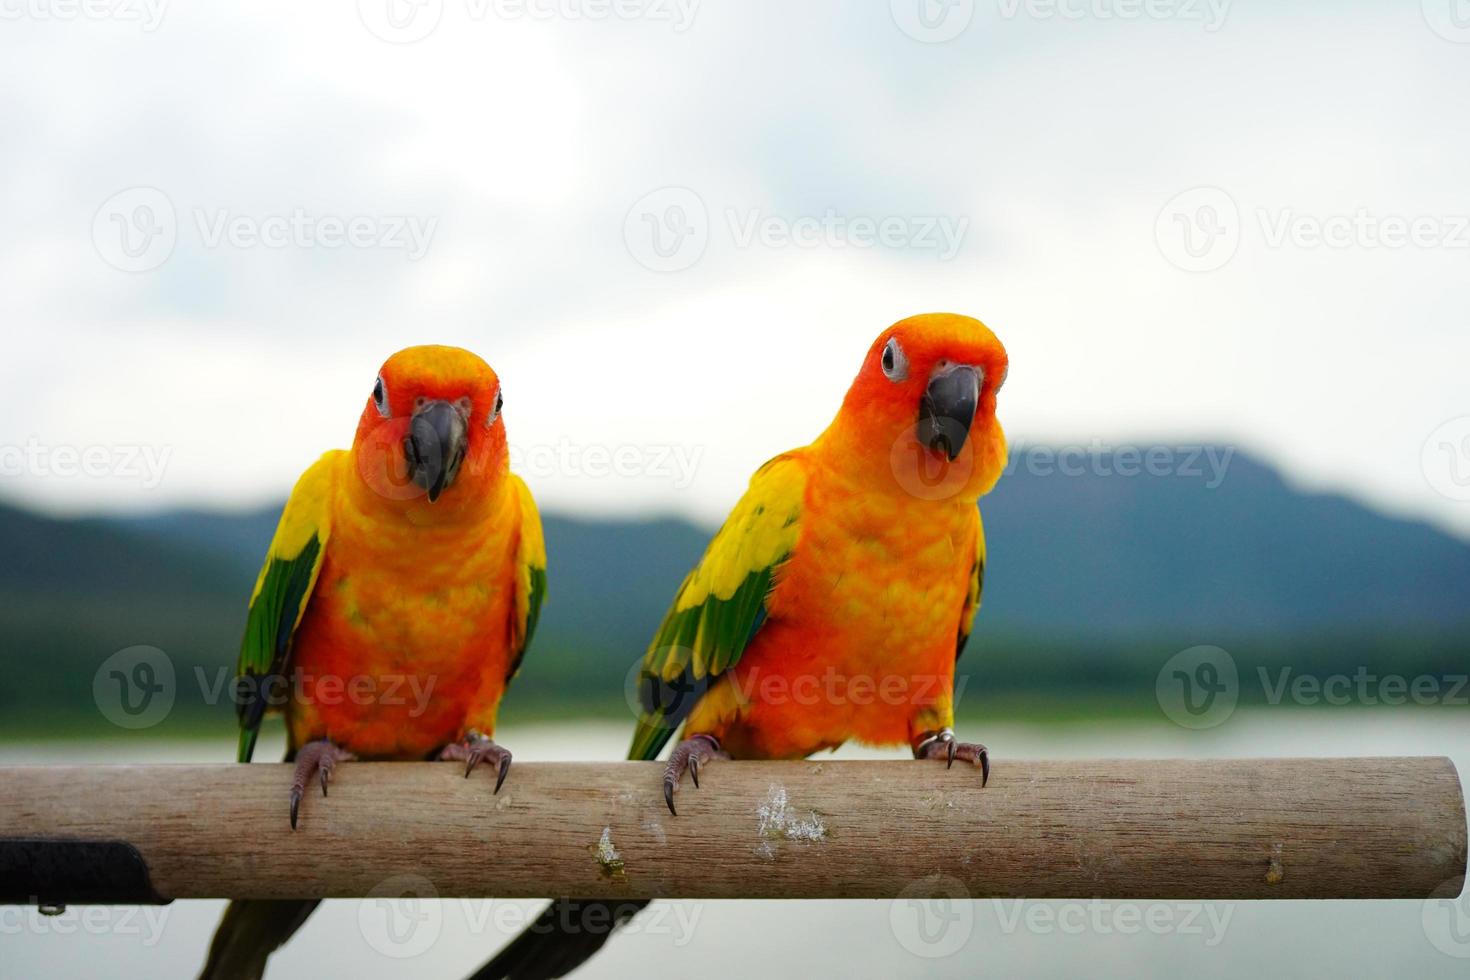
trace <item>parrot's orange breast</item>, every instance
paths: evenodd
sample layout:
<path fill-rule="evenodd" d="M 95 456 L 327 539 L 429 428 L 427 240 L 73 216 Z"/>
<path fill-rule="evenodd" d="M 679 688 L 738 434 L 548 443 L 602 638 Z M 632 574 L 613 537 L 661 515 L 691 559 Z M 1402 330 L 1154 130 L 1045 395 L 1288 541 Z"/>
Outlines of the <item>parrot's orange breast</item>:
<path fill-rule="evenodd" d="M 950 714 L 958 629 L 976 553 L 979 518 L 973 503 L 947 505 L 890 495 L 865 495 L 816 479 L 809 483 L 798 547 L 780 572 L 768 602 L 769 618 L 725 680 L 695 708 L 688 730 L 715 730 L 735 757 L 800 757 L 853 740 L 879 745 L 908 743 L 922 719 Z"/>
<path fill-rule="evenodd" d="M 490 736 L 512 662 L 511 637 L 515 577 L 513 520 L 493 519 L 472 525 L 423 526 L 369 519 L 337 503 L 321 573 L 293 642 L 291 699 L 286 712 L 293 747 L 323 737 L 363 757 L 418 759 L 427 756 L 472 728 Z"/>

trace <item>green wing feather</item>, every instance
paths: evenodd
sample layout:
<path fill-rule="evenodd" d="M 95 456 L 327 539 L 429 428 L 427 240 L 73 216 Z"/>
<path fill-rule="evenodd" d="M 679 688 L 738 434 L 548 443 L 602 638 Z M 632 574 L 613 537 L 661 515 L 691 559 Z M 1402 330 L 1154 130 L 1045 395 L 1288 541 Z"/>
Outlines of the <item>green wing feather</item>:
<path fill-rule="evenodd" d="M 508 679 L 517 673 L 535 633 L 546 592 L 546 556 L 543 532 L 538 510 L 527 486 L 518 476 L 510 475 L 510 479 L 517 492 L 520 514 L 520 530 L 516 558 L 516 585 L 512 642 L 514 653 L 508 673 Z"/>
<path fill-rule="evenodd" d="M 708 682 L 734 666 L 767 617 L 769 596 L 780 568 L 796 546 L 806 473 L 800 453 L 789 453 L 769 461 L 753 476 L 748 490 L 709 545 L 700 563 L 685 579 L 644 656 L 639 687 L 642 709 L 629 753 L 631 759 L 654 759 L 690 711 Z"/>
<path fill-rule="evenodd" d="M 243 763 L 251 760 L 263 717 L 284 689 L 279 682 L 288 668 L 293 634 L 305 611 L 320 571 L 328 532 L 333 475 L 340 451 L 325 454 L 299 479 L 286 504 L 253 593 L 237 666 L 241 696 L 237 703 L 240 733 L 236 759 Z"/>
<path fill-rule="evenodd" d="M 976 529 L 976 553 L 971 572 L 970 584 L 960 618 L 956 647 L 956 661 L 963 654 L 972 630 L 974 620 L 980 605 L 982 596 L 986 561 L 986 552 L 984 536 L 983 523 L 977 520 Z"/>

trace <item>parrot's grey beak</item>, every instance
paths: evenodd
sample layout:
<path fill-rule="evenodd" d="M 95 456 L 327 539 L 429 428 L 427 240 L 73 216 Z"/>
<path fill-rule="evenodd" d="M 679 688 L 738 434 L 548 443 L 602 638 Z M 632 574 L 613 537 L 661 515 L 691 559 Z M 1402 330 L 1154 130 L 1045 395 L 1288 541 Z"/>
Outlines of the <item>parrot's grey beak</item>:
<path fill-rule="evenodd" d="M 955 460 L 965 444 L 977 409 L 980 384 L 979 374 L 974 366 L 960 364 L 946 364 L 936 368 L 920 401 L 917 434 L 918 441 L 929 450 L 946 454 L 950 461 Z"/>
<path fill-rule="evenodd" d="M 437 400 L 424 403 L 412 416 L 409 436 L 404 443 L 404 450 L 413 483 L 426 490 L 430 502 L 436 501 L 445 489 L 452 485 L 463 461 L 467 445 L 467 422 L 462 412 L 448 401 Z"/>

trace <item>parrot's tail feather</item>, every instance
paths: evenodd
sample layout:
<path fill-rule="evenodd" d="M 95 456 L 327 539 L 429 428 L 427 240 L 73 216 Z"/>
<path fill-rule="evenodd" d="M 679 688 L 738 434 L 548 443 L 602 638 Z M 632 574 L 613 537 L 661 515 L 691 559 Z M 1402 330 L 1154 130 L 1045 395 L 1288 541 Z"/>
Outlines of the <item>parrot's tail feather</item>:
<path fill-rule="evenodd" d="M 318 901 L 268 900 L 231 901 L 213 938 L 207 961 L 198 980 L 260 980 L 264 973 L 268 956 L 292 937 L 316 907 Z"/>
<path fill-rule="evenodd" d="M 552 980 L 566 976 L 595 954 L 617 928 L 623 925 L 650 903 L 646 900 L 615 901 L 561 898 L 556 900 L 542 912 L 538 918 L 468 980 Z"/>
<path fill-rule="evenodd" d="M 259 727 L 242 728 L 239 735 L 237 751 L 237 762 L 246 763 L 251 761 L 259 732 Z"/>

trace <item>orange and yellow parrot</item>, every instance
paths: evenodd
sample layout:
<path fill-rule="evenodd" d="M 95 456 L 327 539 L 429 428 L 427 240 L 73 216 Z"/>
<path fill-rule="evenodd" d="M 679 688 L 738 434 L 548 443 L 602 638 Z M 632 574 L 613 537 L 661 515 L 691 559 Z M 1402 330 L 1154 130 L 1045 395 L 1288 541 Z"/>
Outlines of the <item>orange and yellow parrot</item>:
<path fill-rule="evenodd" d="M 643 659 L 642 711 L 628 757 L 654 760 L 680 724 L 684 729 L 663 773 L 663 792 L 670 810 L 686 772 L 697 786 L 701 766 L 715 759 L 793 759 L 854 740 L 875 745 L 908 745 L 917 759 L 971 762 L 988 781 L 989 759 L 985 746 L 955 740 L 952 680 L 981 598 L 986 552 L 977 500 L 994 486 L 1006 465 L 1006 441 L 996 414 L 997 394 L 1007 375 L 1008 356 L 996 336 L 978 320 L 949 313 L 907 318 L 884 331 L 872 345 L 833 422 L 810 446 L 779 455 L 760 468 L 696 568 L 686 577 Z M 558 923 L 593 920 L 585 909 L 602 904 L 601 922 L 624 922 L 641 904 L 561 899 L 474 977 L 478 980 L 562 977 L 602 946 L 608 932 L 558 930 Z"/>
<path fill-rule="evenodd" d="M 545 591 L 545 551 L 538 512 L 526 484 L 510 472 L 500 379 L 484 361 L 467 350 L 427 345 L 400 351 L 384 363 L 361 415 L 351 450 L 327 452 L 302 475 L 289 497 L 251 599 L 239 661 L 239 762 L 249 762 L 266 710 L 283 710 L 288 737 L 287 760 L 297 763 L 289 792 L 290 827 L 296 829 L 303 794 L 316 781 L 325 795 L 336 763 L 353 758 L 400 760 L 445 759 L 465 761 L 467 777 L 481 760 L 495 767 L 497 793 L 511 763 L 511 753 L 492 741 L 499 702 L 534 633 Z M 244 901 L 231 903 L 215 936 L 202 978 L 261 977 L 268 955 L 296 931 L 315 902 Z"/>

